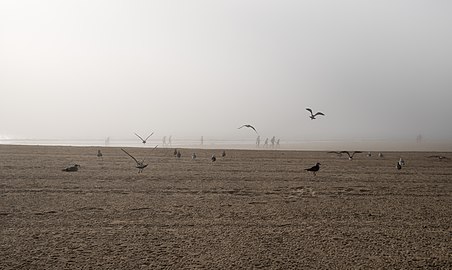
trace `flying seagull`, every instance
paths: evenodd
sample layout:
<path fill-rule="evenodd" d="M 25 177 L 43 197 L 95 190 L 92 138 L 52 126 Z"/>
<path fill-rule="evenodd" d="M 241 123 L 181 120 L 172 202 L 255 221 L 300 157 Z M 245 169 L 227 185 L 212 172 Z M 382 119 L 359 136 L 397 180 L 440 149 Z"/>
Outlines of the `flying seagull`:
<path fill-rule="evenodd" d="M 71 172 L 73 172 L 78 171 L 78 170 L 81 166 L 77 164 L 75 164 L 70 166 L 69 166 L 64 169 L 62 169 L 62 171 Z"/>
<path fill-rule="evenodd" d="M 444 156 L 438 155 L 431 155 L 433 156 L 428 156 L 428 158 L 436 158 L 440 160 L 440 161 L 443 160 L 448 160 L 449 158 Z"/>
<path fill-rule="evenodd" d="M 138 173 L 141 173 L 143 170 L 145 168 L 149 165 L 144 163 L 144 158 L 141 162 L 139 161 L 134 157 L 123 149 L 121 147 L 121 150 L 133 159 L 136 163 L 136 168 L 140 169 L 139 170 Z"/>
<path fill-rule="evenodd" d="M 313 114 L 312 110 L 310 108 L 306 108 L 306 110 L 310 112 L 311 115 L 309 116 L 311 119 L 312 120 L 316 119 L 316 116 L 320 115 L 325 116 L 325 114 L 321 112 L 316 112 L 318 113 Z"/>
<path fill-rule="evenodd" d="M 153 132 L 148 136 L 147 135 L 146 139 L 144 139 L 139 135 L 136 133 L 134 133 L 137 137 L 141 139 L 143 144 L 147 144 L 146 143 L 149 137 L 153 135 L 155 133 Z"/>
<path fill-rule="evenodd" d="M 258 134 L 257 130 L 251 125 L 248 124 L 244 125 L 243 125 L 237 129 L 240 129 L 244 127 L 250 128 L 254 130 L 256 133 L 257 134 Z"/>
<path fill-rule="evenodd" d="M 318 172 L 320 168 L 319 164 L 320 166 L 321 164 L 317 162 L 315 166 L 312 167 L 304 170 L 313 172 L 313 173 L 315 177 L 317 170 Z"/>
<path fill-rule="evenodd" d="M 351 154 L 347 151 L 342 151 L 339 153 L 344 153 L 348 155 L 349 156 L 349 160 L 352 160 L 354 155 L 358 153 L 363 153 L 360 151 L 355 151 L 351 153 L 353 154 Z"/>

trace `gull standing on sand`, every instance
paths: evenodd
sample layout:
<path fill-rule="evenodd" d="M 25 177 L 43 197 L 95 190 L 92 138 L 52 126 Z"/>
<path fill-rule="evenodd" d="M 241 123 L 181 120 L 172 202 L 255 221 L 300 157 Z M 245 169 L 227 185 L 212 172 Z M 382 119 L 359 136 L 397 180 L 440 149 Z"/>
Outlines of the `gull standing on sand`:
<path fill-rule="evenodd" d="M 193 153 L 191 157 L 192 157 L 192 160 L 195 160 L 197 156 L 196 157 L 196 153 Z"/>
<path fill-rule="evenodd" d="M 226 154 L 225 150 L 223 150 L 221 155 L 223 159 L 226 155 Z"/>
<path fill-rule="evenodd" d="M 312 120 L 316 119 L 316 116 L 320 115 L 325 116 L 325 114 L 321 112 L 316 112 L 314 115 L 311 109 L 310 108 L 306 108 L 306 110 L 310 112 L 311 115 L 309 116 L 311 119 Z"/>
<path fill-rule="evenodd" d="M 400 165 L 405 166 L 405 162 L 401 156 L 398 162 Z"/>
<path fill-rule="evenodd" d="M 140 138 L 143 144 L 147 144 L 146 143 L 150 136 L 151 136 L 155 133 L 153 132 L 148 136 L 147 135 L 146 139 L 144 139 L 139 135 L 137 133 L 133 133 L 139 138 Z"/>
<path fill-rule="evenodd" d="M 396 167 L 399 171 L 400 170 L 402 169 L 402 164 L 401 166 L 400 162 L 397 162 Z"/>
<path fill-rule="evenodd" d="M 304 170 L 309 171 L 313 172 L 313 173 L 315 177 L 317 170 L 318 172 L 320 168 L 319 164 L 320 166 L 321 164 L 317 162 L 316 165 L 315 165 L 312 167 Z"/>
<path fill-rule="evenodd" d="M 123 149 L 122 148 L 120 149 L 133 159 L 136 163 L 136 168 L 140 169 L 139 170 L 138 173 L 141 173 L 143 170 L 145 168 L 149 165 L 144 163 L 145 160 L 139 161 L 134 157 Z"/>
<path fill-rule="evenodd" d="M 250 128 L 254 130 L 256 133 L 257 134 L 259 135 L 257 131 L 252 125 L 247 124 L 243 125 L 237 129 L 240 129 L 244 127 Z"/>
<path fill-rule="evenodd" d="M 211 158 L 211 161 L 214 162 L 216 161 L 216 158 L 214 153 Z"/>
<path fill-rule="evenodd" d="M 351 153 L 353 154 L 351 154 L 347 151 L 342 151 L 339 153 L 346 153 L 348 156 L 350 161 L 351 160 L 352 160 L 354 155 L 358 153 L 363 153 L 360 151 L 355 151 Z"/>
<path fill-rule="evenodd" d="M 97 156 L 99 160 L 100 157 L 103 161 L 103 153 L 102 155 L 101 150 L 98 150 Z"/>

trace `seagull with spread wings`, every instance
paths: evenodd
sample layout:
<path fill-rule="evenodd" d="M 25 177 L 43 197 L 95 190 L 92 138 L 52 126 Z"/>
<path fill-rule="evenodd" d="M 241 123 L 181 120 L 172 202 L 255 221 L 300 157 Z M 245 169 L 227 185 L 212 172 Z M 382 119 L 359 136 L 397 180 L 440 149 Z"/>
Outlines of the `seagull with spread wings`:
<path fill-rule="evenodd" d="M 133 133 L 139 138 L 140 138 L 143 144 L 147 144 L 146 143 L 150 136 L 151 136 L 155 133 L 153 132 L 148 136 L 147 135 L 146 139 L 144 139 L 139 135 L 137 133 Z"/>
<path fill-rule="evenodd" d="M 125 150 L 121 148 L 121 150 L 133 159 L 136 163 L 136 168 L 140 169 L 139 170 L 138 173 L 140 173 L 149 165 L 144 163 L 145 160 L 139 161 L 134 157 L 126 151 Z"/>
<path fill-rule="evenodd" d="M 441 161 L 444 160 L 449 160 L 449 158 L 445 156 L 439 155 L 431 155 L 433 156 L 428 156 L 428 158 L 436 158 Z"/>
<path fill-rule="evenodd" d="M 351 153 L 353 154 L 351 154 L 347 151 L 342 151 L 339 153 L 344 153 L 348 155 L 350 161 L 351 160 L 352 160 L 355 154 L 359 153 L 363 153 L 360 151 L 355 151 Z"/>
<path fill-rule="evenodd" d="M 244 127 L 250 128 L 254 130 L 256 133 L 257 134 L 259 133 L 257 131 L 252 125 L 247 124 L 243 125 L 237 129 L 240 129 Z"/>
<path fill-rule="evenodd" d="M 325 114 L 321 112 L 316 112 L 314 115 L 312 109 L 308 108 L 305 109 L 310 112 L 311 115 L 309 116 L 311 119 L 312 120 L 316 119 L 316 116 L 320 115 L 325 116 Z"/>

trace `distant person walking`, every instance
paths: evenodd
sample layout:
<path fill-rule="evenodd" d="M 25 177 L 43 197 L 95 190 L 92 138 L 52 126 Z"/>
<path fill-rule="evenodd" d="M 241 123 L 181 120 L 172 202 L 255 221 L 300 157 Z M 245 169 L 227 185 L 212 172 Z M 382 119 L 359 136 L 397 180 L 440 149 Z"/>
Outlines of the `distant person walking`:
<path fill-rule="evenodd" d="M 256 141 L 256 147 L 259 148 L 260 146 L 260 136 L 257 136 Z"/>
<path fill-rule="evenodd" d="M 280 139 L 278 138 L 276 142 L 276 147 L 279 148 L 280 146 Z"/>
<path fill-rule="evenodd" d="M 172 136 L 170 135 L 168 139 L 169 146 L 172 146 Z"/>
<path fill-rule="evenodd" d="M 266 138 L 264 142 L 264 148 L 267 148 L 268 146 L 268 138 Z"/>
<path fill-rule="evenodd" d="M 163 146 L 167 145 L 166 144 L 166 136 L 163 136 L 162 141 Z"/>
<path fill-rule="evenodd" d="M 274 135 L 271 140 L 271 144 L 272 148 L 274 148 L 276 139 Z"/>

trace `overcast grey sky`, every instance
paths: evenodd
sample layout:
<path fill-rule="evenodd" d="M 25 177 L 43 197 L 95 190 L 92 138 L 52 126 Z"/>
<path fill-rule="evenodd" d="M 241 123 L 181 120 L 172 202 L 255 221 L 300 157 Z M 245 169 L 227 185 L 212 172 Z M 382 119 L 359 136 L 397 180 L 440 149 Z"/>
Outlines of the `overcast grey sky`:
<path fill-rule="evenodd" d="M 0 137 L 41 138 L 82 138 L 133 137 L 133 131 L 143 134 L 155 131 L 155 137 L 209 136 L 231 138 L 254 137 L 251 131 L 237 128 L 243 124 L 253 124 L 264 137 L 276 136 L 289 139 L 388 138 L 405 136 L 413 140 L 418 133 L 431 138 L 452 139 L 452 1 L 379 0 L 325 1 L 246 1 L 242 0 L 200 1 L 44 1 L 0 0 Z M 311 122 L 305 107 L 323 111 L 327 115 Z"/>

